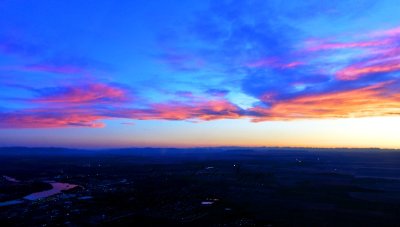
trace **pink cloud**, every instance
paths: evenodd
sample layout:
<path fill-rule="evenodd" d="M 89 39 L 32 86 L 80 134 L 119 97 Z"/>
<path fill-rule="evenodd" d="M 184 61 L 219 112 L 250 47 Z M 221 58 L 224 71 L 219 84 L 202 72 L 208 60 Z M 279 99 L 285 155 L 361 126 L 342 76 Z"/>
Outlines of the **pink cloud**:
<path fill-rule="evenodd" d="M 338 71 L 336 75 L 339 80 L 355 80 L 363 76 L 374 73 L 383 73 L 392 72 L 400 70 L 400 62 L 395 61 L 397 62 L 387 62 L 382 64 L 369 66 L 369 65 L 364 66 L 355 64 L 347 67 Z"/>
<path fill-rule="evenodd" d="M 51 104 L 51 103 L 74 104 L 86 104 L 109 103 L 118 103 L 125 102 L 130 100 L 130 96 L 126 90 L 119 87 L 101 83 L 92 83 L 94 84 L 82 85 L 84 86 L 67 87 L 55 93 L 47 94 L 42 97 L 33 100 L 34 102 Z"/>
<path fill-rule="evenodd" d="M 77 127 L 87 127 L 96 128 L 105 127 L 104 123 L 98 122 L 97 121 L 105 118 L 104 116 L 100 116 L 94 115 L 86 111 L 57 110 L 52 109 L 48 110 L 44 109 L 32 109 L 28 110 L 24 110 L 19 112 L 7 113 L 0 113 L 0 127 L 3 128 L 54 128 Z"/>
<path fill-rule="evenodd" d="M 190 102 L 181 103 L 183 102 L 160 103 L 151 105 L 148 109 L 126 109 L 118 111 L 117 113 L 120 117 L 133 119 L 146 120 L 202 120 L 233 119 L 241 118 L 242 116 L 240 108 L 225 100 L 210 100 L 206 101 L 200 101 Z"/>
<path fill-rule="evenodd" d="M 225 100 L 209 100 L 207 101 L 181 102 L 160 103 L 151 105 L 147 108 L 113 108 L 105 109 L 92 106 L 65 106 L 61 107 L 47 106 L 45 108 L 31 109 L 25 109 L 20 111 L 5 113 L 0 113 L 0 128 L 52 128 L 75 127 L 103 127 L 106 125 L 99 121 L 107 119 L 120 119 L 143 120 L 198 120 L 205 121 L 221 119 L 237 119 L 245 116 L 241 113 L 241 109 Z"/>
<path fill-rule="evenodd" d="M 400 35 L 400 27 L 395 27 L 393 28 L 382 30 L 370 32 L 368 35 L 371 37 L 387 36 L 391 37 Z"/>
<path fill-rule="evenodd" d="M 51 108 L 27 109 L 10 113 L 0 113 L 0 128 L 53 128 L 76 127 L 89 127 L 96 128 L 106 126 L 101 120 L 112 119 L 151 120 L 173 120 L 206 121 L 222 119 L 230 119 L 251 118 L 253 122 L 265 121 L 303 119 L 380 116 L 388 116 L 400 113 L 400 94 L 389 90 L 387 86 L 391 85 L 394 81 L 389 81 L 357 89 L 319 94 L 311 94 L 293 98 L 288 100 L 275 100 L 275 93 L 267 93 L 261 97 L 262 101 L 271 103 L 270 107 L 255 107 L 244 110 L 224 99 L 212 100 L 196 100 L 192 102 L 172 102 L 153 104 L 146 108 L 117 108 L 105 109 L 87 106 L 71 106 L 67 108 Z"/>
<path fill-rule="evenodd" d="M 372 74 L 396 72 L 400 70 L 400 49 L 397 47 L 398 39 L 397 35 L 400 35 L 400 28 L 396 28 L 372 32 L 365 35 L 360 34 L 356 37 L 363 40 L 359 41 L 343 42 L 333 42 L 321 39 L 321 40 L 306 41 L 304 50 L 307 52 L 314 52 L 326 50 L 349 50 L 355 48 L 362 50 L 361 52 L 349 52 L 349 55 L 343 55 L 348 59 L 338 58 L 337 52 L 323 53 L 323 58 L 329 58 L 329 54 L 333 54 L 333 57 L 341 61 L 346 60 L 349 64 L 335 71 L 334 76 L 339 80 L 343 80 L 352 81 Z M 319 55 L 307 55 L 311 61 L 320 57 Z"/>
<path fill-rule="evenodd" d="M 307 52 L 308 51 L 313 51 L 330 50 L 343 49 L 356 48 L 377 47 L 387 45 L 393 43 L 394 40 L 389 39 L 386 39 L 382 40 L 365 41 L 353 42 L 340 42 L 334 43 L 318 42 L 312 41 L 314 42 L 308 42 L 308 47 L 306 47 Z"/>
<path fill-rule="evenodd" d="M 24 109 L 17 111 L 0 113 L 0 128 L 53 128 L 76 127 L 91 127 L 96 128 L 105 126 L 105 124 L 99 121 L 114 118 L 113 115 L 119 115 L 110 111 L 115 107 L 122 103 L 126 103 L 131 99 L 128 91 L 119 87 L 101 83 L 94 83 L 90 84 L 73 87 L 61 87 L 52 89 L 41 97 L 29 101 L 32 103 L 41 105 L 33 109 Z M 103 104 L 99 106 L 96 104 Z M 104 108 L 105 103 L 107 106 Z"/>

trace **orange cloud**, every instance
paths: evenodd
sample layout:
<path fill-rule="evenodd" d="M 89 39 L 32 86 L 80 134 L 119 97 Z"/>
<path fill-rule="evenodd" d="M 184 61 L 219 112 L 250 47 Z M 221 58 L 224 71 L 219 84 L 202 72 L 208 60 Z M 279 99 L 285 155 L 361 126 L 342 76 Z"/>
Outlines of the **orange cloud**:
<path fill-rule="evenodd" d="M 168 120 L 189 120 L 194 119 L 205 120 L 228 119 L 234 119 L 242 117 L 240 113 L 240 109 L 234 105 L 225 100 L 213 100 L 209 101 L 199 101 L 191 103 L 178 103 L 156 104 L 152 105 L 150 109 L 137 110 L 139 109 L 125 111 L 124 116 L 128 118 L 144 120 L 157 120 L 161 119 Z"/>
<path fill-rule="evenodd" d="M 106 126 L 98 121 L 108 119 L 166 120 L 199 120 L 234 119 L 243 117 L 242 113 L 240 108 L 223 99 L 219 100 L 195 100 L 190 103 L 186 102 L 166 103 L 154 104 L 145 109 L 135 108 L 111 108 L 107 109 L 84 105 L 74 106 L 48 106 L 46 108 L 34 109 L 26 109 L 14 112 L 0 113 L 0 128 L 50 128 L 73 127 L 92 127 L 94 128 Z M 77 93 L 71 96 L 67 96 L 63 99 L 59 98 L 57 101 L 77 103 L 91 102 L 97 99 L 97 96 L 86 96 L 84 95 L 80 98 L 75 99 Z M 118 94 L 116 97 L 120 97 Z"/>
<path fill-rule="evenodd" d="M 94 83 L 86 85 L 71 87 L 58 87 L 40 90 L 40 93 L 43 93 L 42 97 L 30 100 L 30 102 L 37 104 L 41 104 L 40 108 L 19 110 L 11 112 L 0 112 L 0 128 L 51 128 L 74 127 L 91 127 L 96 128 L 105 126 L 105 124 L 97 121 L 113 118 L 112 109 L 116 107 L 120 104 L 125 103 L 129 100 L 129 95 L 127 91 L 119 87 L 101 83 Z M 98 107 L 98 104 L 106 105 L 110 109 Z"/>
<path fill-rule="evenodd" d="M 98 120 L 105 119 L 105 116 L 97 116 L 87 112 L 82 111 L 78 111 L 58 110 L 59 111 L 51 110 L 25 110 L 22 112 L 8 113 L 4 113 L 0 114 L 0 128 L 53 128 L 76 127 L 85 127 L 100 128 L 105 126 L 104 123 L 96 122 Z"/>
<path fill-rule="evenodd" d="M 374 73 L 383 73 L 396 71 L 400 70 L 400 62 L 391 62 L 387 63 L 384 63 L 384 64 L 368 66 L 354 65 L 350 65 L 350 66 L 340 70 L 337 72 L 336 77 L 340 80 L 355 80 L 363 76 Z"/>
<path fill-rule="evenodd" d="M 376 116 L 387 116 L 395 114 L 400 116 L 400 94 L 396 93 L 388 94 L 385 90 L 385 86 L 390 82 L 386 82 L 358 89 L 325 94 L 313 95 L 295 98 L 291 100 L 283 101 L 275 103 L 272 107 L 268 108 L 257 107 L 250 109 L 262 117 L 253 118 L 253 121 L 282 120 L 302 119 L 325 118 L 363 117 Z"/>

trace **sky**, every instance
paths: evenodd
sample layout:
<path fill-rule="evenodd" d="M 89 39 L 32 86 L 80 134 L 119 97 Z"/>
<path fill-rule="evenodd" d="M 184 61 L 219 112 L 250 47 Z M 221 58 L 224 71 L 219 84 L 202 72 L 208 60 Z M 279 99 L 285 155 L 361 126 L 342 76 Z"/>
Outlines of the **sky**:
<path fill-rule="evenodd" d="M 144 0 L 115 1 L 41 0 L 0 0 L 0 146 L 127 147 L 270 146 L 309 147 L 365 147 L 400 148 L 400 13 L 400 4 L 395 0 L 322 0 L 296 1 L 271 0 L 225 1 L 189 0 L 185 1 L 169 0 L 148 1 Z"/>

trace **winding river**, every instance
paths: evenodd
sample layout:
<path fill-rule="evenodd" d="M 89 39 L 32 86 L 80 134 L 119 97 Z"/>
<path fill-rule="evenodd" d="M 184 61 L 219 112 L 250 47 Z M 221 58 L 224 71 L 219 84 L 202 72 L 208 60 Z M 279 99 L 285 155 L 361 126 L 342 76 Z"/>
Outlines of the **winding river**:
<path fill-rule="evenodd" d="M 26 196 L 21 199 L 13 200 L 2 202 L 0 202 L 0 207 L 5 206 L 20 204 L 26 201 L 26 200 L 31 201 L 33 201 L 43 199 L 60 193 L 63 191 L 65 191 L 78 187 L 78 185 L 71 184 L 67 183 L 55 182 L 45 182 L 48 183 L 52 186 L 52 189 L 33 193 Z"/>

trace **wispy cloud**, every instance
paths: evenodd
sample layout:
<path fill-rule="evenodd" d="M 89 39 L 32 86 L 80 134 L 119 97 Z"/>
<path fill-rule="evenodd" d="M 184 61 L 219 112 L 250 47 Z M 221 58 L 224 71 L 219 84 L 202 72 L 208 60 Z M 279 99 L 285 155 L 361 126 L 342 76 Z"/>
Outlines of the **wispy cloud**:
<path fill-rule="evenodd" d="M 386 73 L 399 71 L 400 69 L 400 62 L 394 61 L 390 61 L 392 62 L 385 62 L 378 64 L 373 65 L 369 65 L 368 62 L 367 62 L 363 64 L 354 64 L 347 67 L 338 71 L 337 74 L 337 78 L 341 80 L 354 80 L 359 78 L 363 76 L 366 76 L 370 74 Z"/>
<path fill-rule="evenodd" d="M 388 39 L 384 39 L 382 40 L 363 41 L 355 42 L 320 42 L 315 40 L 309 41 L 307 41 L 307 45 L 306 50 L 311 51 L 335 50 L 345 49 L 356 48 L 364 48 L 377 47 L 385 45 L 392 44 L 394 40 Z"/>
<path fill-rule="evenodd" d="M 96 72 L 107 69 L 107 65 L 87 58 L 47 51 L 42 48 L 16 41 L 0 41 L 0 52 L 4 55 L 17 55 L 25 59 L 12 70 L 28 76 L 32 72 L 57 77 L 52 86 L 37 84 L 28 91 L 34 94 L 29 98 L 9 99 L 23 102 L 30 107 L 4 110 L 0 114 L 0 127 L 16 128 L 31 127 L 94 127 L 105 126 L 102 122 L 107 119 L 146 120 L 170 120 L 205 121 L 221 119 L 237 119 L 248 118 L 253 121 L 356 117 L 399 115 L 400 29 L 397 25 L 385 30 L 372 27 L 359 32 L 355 27 L 347 27 L 347 22 L 368 11 L 375 1 L 370 0 L 354 1 L 291 1 L 282 6 L 282 1 L 267 1 L 224 1 L 212 2 L 207 10 L 196 13 L 183 24 L 167 31 L 168 39 L 162 40 L 162 47 L 148 55 L 155 57 L 155 64 L 161 62 L 167 66 L 156 69 L 147 76 L 129 74 L 132 70 L 128 69 L 116 76 L 110 76 L 110 80 L 130 83 L 131 87 L 115 83 L 101 82 Z M 69 81 L 72 76 L 90 75 L 93 81 Z M 250 97 L 253 101 L 245 109 L 240 106 L 240 97 Z M 152 70 L 152 63 L 137 71 L 144 74 Z M 150 81 L 144 86 L 137 86 L 137 81 Z M 329 25 L 340 21 L 340 30 Z"/>
<path fill-rule="evenodd" d="M 45 109 L 41 108 L 39 109 L 25 109 L 20 111 L 16 111 L 4 113 L 0 113 L 0 128 L 54 128 L 77 127 L 90 127 L 95 128 L 104 127 L 106 124 L 96 121 L 106 118 L 103 116 L 97 116 L 92 113 L 82 110 L 56 109 Z"/>
<path fill-rule="evenodd" d="M 32 102 L 52 104 L 61 104 L 65 105 L 74 104 L 80 105 L 91 104 L 114 104 L 123 103 L 131 100 L 132 96 L 128 90 L 118 86 L 102 83 L 92 83 L 90 84 L 79 85 L 66 87 L 65 86 L 59 87 L 48 88 L 37 90 L 37 92 L 41 93 L 39 97 L 31 100 Z"/>
<path fill-rule="evenodd" d="M 0 128 L 49 128 L 72 127 L 104 127 L 105 124 L 98 121 L 110 118 L 113 115 L 108 112 L 114 108 L 132 101 L 132 92 L 125 88 L 115 85 L 104 83 L 89 83 L 80 85 L 52 87 L 39 89 L 27 88 L 30 91 L 39 95 L 29 99 L 22 100 L 37 107 L 31 108 L 4 111 L 0 112 Z"/>
<path fill-rule="evenodd" d="M 39 94 L 39 96 L 26 101 L 40 106 L 34 108 L 9 111 L 0 113 L 0 128 L 47 128 L 70 127 L 101 127 L 106 126 L 101 121 L 107 119 L 155 120 L 201 120 L 234 119 L 244 117 L 243 110 L 228 101 L 222 96 L 213 96 L 217 98 L 210 100 L 206 98 L 194 96 L 190 93 L 184 93 L 186 98 L 182 101 L 171 101 L 160 103 L 141 103 L 141 107 L 128 107 L 133 104 L 132 91 L 120 86 L 102 83 L 94 83 L 85 85 L 66 87 L 57 87 L 32 90 Z"/>

